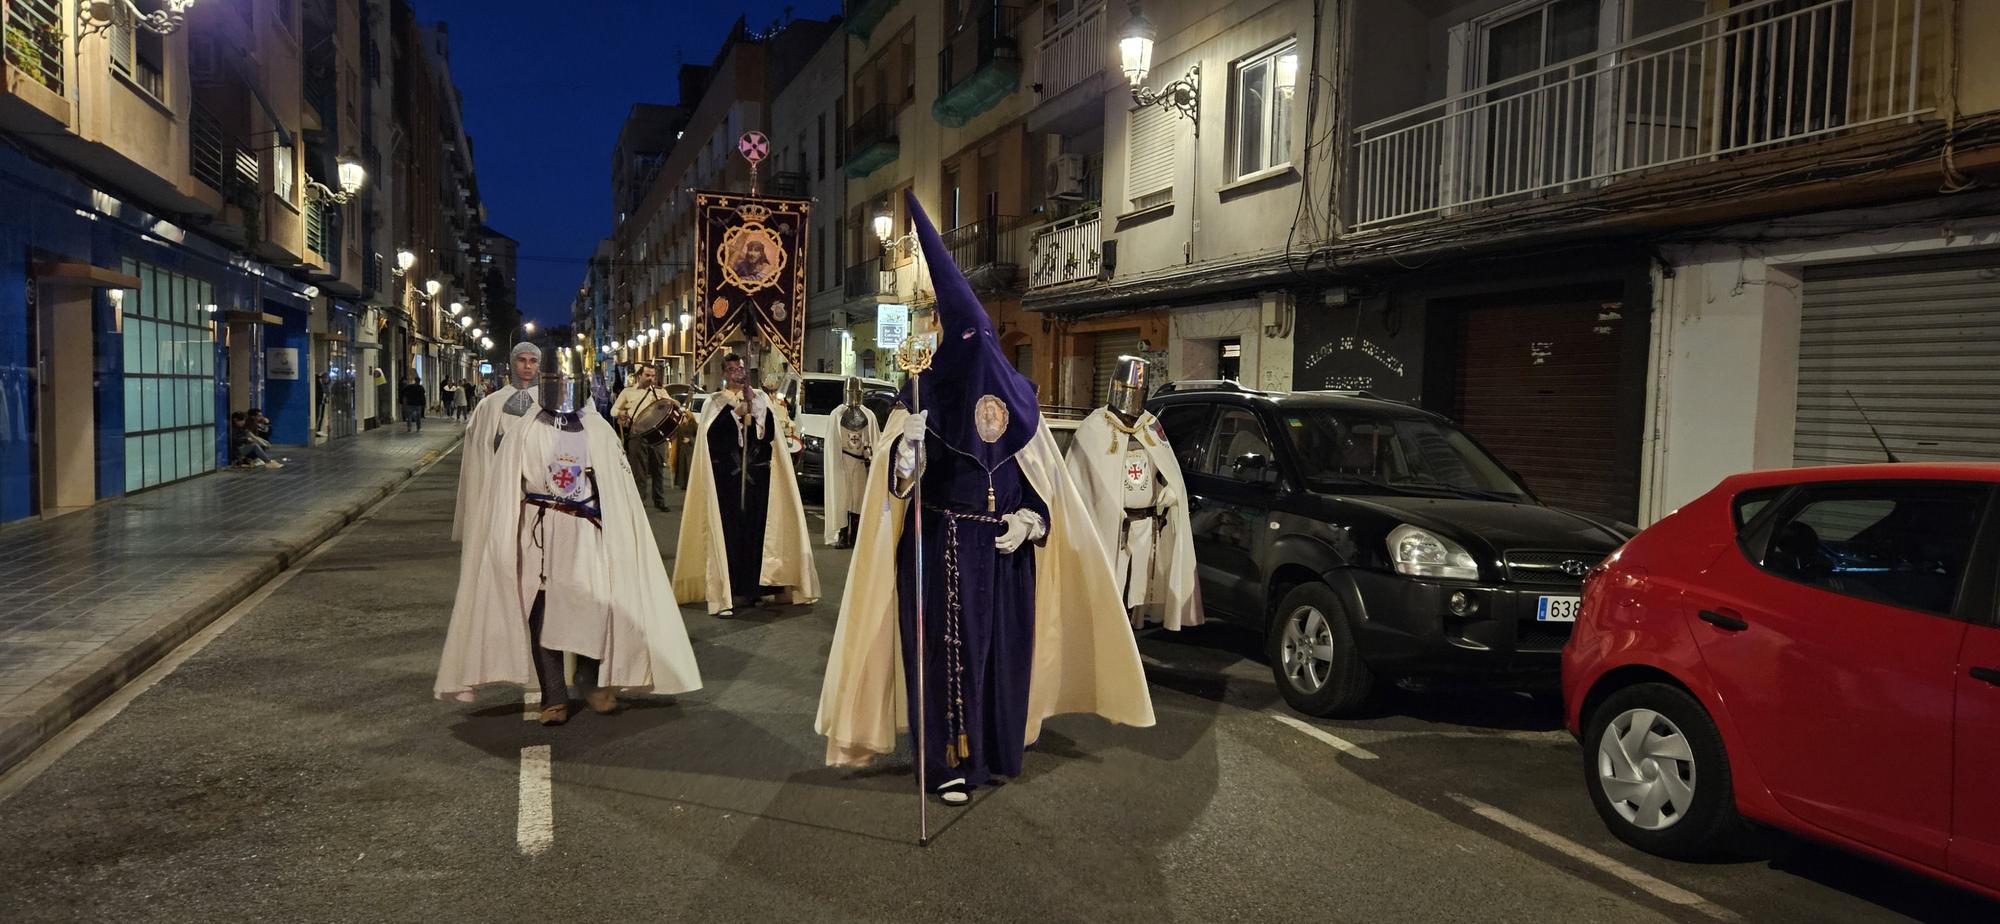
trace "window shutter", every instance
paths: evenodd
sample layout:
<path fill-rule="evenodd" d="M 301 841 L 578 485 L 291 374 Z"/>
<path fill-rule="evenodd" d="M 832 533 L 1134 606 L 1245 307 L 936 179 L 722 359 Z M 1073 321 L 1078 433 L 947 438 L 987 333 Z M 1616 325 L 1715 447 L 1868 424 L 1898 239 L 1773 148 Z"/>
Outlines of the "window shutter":
<path fill-rule="evenodd" d="M 114 70 L 129 77 L 133 74 L 135 55 L 135 32 L 136 24 L 130 21 L 131 17 L 121 13 L 114 18 L 114 25 L 105 33 L 109 36 L 111 64 Z"/>
<path fill-rule="evenodd" d="M 1175 164 L 1175 121 L 1172 115 L 1160 107 L 1150 106 L 1131 111 L 1128 134 L 1128 165 L 1126 198 L 1135 202 L 1157 193 L 1172 189 Z"/>

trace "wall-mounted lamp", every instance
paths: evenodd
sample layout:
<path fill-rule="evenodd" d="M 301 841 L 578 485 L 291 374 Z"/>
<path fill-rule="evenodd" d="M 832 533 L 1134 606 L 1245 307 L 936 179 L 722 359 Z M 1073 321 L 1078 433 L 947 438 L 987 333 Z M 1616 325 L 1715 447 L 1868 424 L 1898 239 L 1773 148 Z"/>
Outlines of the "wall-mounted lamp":
<path fill-rule="evenodd" d="M 442 288 L 442 283 L 438 280 L 433 278 L 427 280 L 424 284 L 424 289 L 427 295 L 434 298 Z"/>
<path fill-rule="evenodd" d="M 415 265 L 417 258 L 414 253 L 406 249 L 399 249 L 396 255 L 396 267 L 393 274 L 400 276 L 405 274 Z"/>
<path fill-rule="evenodd" d="M 308 175 L 306 186 L 307 197 L 343 205 L 352 199 L 360 190 L 365 183 L 367 176 L 364 166 L 353 155 L 343 155 L 338 160 L 337 172 L 338 190 L 332 189 Z"/>
<path fill-rule="evenodd" d="M 130 0 L 87 0 L 77 5 L 77 39 L 79 47 L 84 37 L 104 32 L 115 27 L 130 29 L 142 27 L 159 34 L 165 35 L 176 31 L 184 24 L 188 9 L 193 5 L 194 0 L 165 0 L 160 9 L 150 12 L 143 11 Z"/>
<path fill-rule="evenodd" d="M 1183 77 L 1156 90 L 1144 87 L 1143 83 L 1150 71 L 1153 48 L 1157 32 L 1143 12 L 1138 0 L 1131 0 L 1131 17 L 1121 31 L 1118 46 L 1121 68 L 1128 80 L 1135 103 L 1142 108 L 1157 105 L 1180 114 L 1194 123 L 1194 133 L 1199 135 L 1199 103 L 1200 83 L 1199 64 L 1191 65 Z M 1294 56 L 1292 68 L 1295 82 L 1296 60 Z"/>

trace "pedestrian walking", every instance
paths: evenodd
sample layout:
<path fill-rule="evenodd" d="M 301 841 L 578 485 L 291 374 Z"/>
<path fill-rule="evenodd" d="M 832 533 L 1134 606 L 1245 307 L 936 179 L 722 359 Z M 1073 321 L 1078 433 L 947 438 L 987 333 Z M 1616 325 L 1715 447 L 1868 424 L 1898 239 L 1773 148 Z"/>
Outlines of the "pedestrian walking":
<path fill-rule="evenodd" d="M 407 374 L 400 392 L 400 402 L 402 406 L 402 416 L 406 426 L 405 432 L 421 429 L 427 401 L 427 393 L 418 376 L 412 372 Z"/>
<path fill-rule="evenodd" d="M 456 419 L 460 395 L 460 385 L 452 379 L 446 379 L 440 387 L 440 401 L 443 414 L 447 419 Z"/>

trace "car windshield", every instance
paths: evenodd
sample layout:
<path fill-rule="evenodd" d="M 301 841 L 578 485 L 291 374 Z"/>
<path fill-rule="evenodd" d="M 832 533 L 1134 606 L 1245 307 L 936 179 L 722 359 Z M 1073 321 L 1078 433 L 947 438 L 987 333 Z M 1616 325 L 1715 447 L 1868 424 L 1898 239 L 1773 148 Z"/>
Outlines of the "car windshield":
<path fill-rule="evenodd" d="M 1468 437 L 1450 425 L 1428 417 L 1386 415 L 1330 409 L 1286 409 L 1280 414 L 1308 484 L 1317 490 L 1350 491 L 1357 485 L 1420 491 L 1434 491 L 1509 500 L 1527 499 L 1527 491 Z"/>

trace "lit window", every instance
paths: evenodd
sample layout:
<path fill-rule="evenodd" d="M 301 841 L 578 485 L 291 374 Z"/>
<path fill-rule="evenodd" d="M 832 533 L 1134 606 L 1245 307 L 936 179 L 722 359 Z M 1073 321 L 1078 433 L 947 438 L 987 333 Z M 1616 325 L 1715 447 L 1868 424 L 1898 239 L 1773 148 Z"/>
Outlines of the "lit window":
<path fill-rule="evenodd" d="M 1298 74 L 1298 57 L 1295 42 L 1289 42 L 1238 63 L 1233 75 L 1230 139 L 1235 177 L 1240 177 L 1289 163 L 1292 144 L 1292 113 Z"/>

